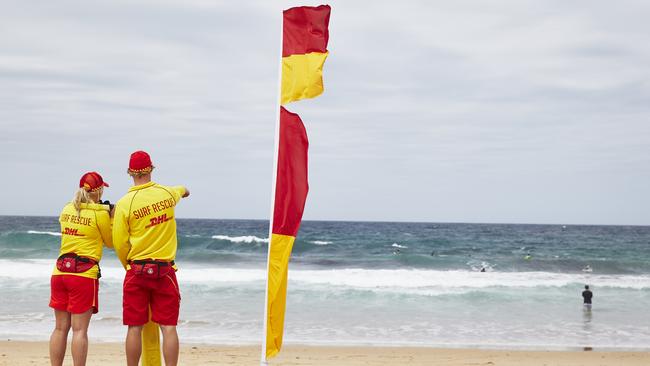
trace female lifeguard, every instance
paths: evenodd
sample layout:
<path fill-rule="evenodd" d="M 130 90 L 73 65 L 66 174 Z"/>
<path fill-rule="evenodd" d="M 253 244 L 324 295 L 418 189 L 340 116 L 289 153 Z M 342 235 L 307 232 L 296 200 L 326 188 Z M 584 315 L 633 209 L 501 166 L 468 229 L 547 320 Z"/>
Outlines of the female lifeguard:
<path fill-rule="evenodd" d="M 50 339 L 50 357 L 52 365 L 59 366 L 63 364 L 69 330 L 73 330 L 72 345 L 72 358 L 75 366 L 83 366 L 86 362 L 88 346 L 87 332 L 91 316 L 98 311 L 98 295 L 100 271 L 99 262 L 102 256 L 102 249 L 104 245 L 112 249 L 111 218 L 111 206 L 100 202 L 104 187 L 109 187 L 98 172 L 88 172 L 81 177 L 78 188 L 73 200 L 64 207 L 59 218 L 61 229 L 61 243 L 60 254 L 51 277 L 51 296 L 49 306 L 54 309 L 56 324 Z"/>

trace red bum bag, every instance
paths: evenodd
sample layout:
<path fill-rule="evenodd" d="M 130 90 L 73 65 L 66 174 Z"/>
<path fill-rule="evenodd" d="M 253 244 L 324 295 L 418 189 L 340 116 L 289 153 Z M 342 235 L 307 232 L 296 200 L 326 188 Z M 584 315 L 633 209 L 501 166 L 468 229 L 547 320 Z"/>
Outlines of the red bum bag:
<path fill-rule="evenodd" d="M 62 272 L 71 273 L 82 273 L 87 271 L 97 264 L 99 269 L 99 263 L 95 260 L 91 258 L 79 256 L 74 253 L 65 253 L 58 258 L 56 264 L 57 269 Z M 98 278 L 101 276 L 98 272 Z"/>
<path fill-rule="evenodd" d="M 148 260 L 134 260 L 129 262 L 131 269 L 137 275 L 152 279 L 157 279 L 163 277 L 174 270 L 174 261 L 168 262 L 164 261 Z"/>

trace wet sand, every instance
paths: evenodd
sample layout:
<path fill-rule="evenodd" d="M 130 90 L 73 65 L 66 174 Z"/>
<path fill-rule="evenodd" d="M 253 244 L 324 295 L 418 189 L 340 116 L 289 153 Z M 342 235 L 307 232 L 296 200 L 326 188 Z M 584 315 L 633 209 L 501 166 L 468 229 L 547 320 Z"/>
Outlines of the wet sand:
<path fill-rule="evenodd" d="M 420 348 L 411 347 L 313 346 L 287 345 L 278 357 L 270 360 L 268 365 L 368 366 L 432 365 L 449 366 L 638 366 L 650 366 L 650 352 L 553 351 L 528 351 Z M 231 346 L 188 344 L 181 346 L 180 365 L 259 365 L 260 350 L 259 346 Z M 15 366 L 49 365 L 48 342 L 29 342 L 0 340 L 0 365 Z M 90 343 L 87 365 L 105 366 L 125 364 L 123 343 Z M 64 365 L 72 365 L 69 346 Z"/>

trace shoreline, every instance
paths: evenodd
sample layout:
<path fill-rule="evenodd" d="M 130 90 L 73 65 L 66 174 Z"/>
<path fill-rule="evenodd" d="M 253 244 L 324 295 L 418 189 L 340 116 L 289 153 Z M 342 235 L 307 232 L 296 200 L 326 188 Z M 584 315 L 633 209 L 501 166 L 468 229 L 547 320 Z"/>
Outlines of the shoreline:
<path fill-rule="evenodd" d="M 536 345 L 528 344 L 524 345 L 514 344 L 442 344 L 432 343 L 428 344 L 414 343 L 376 343 L 352 342 L 344 343 L 328 342 L 314 342 L 296 343 L 289 341 L 285 341 L 283 347 L 331 348 L 401 349 L 399 348 L 418 349 L 463 350 L 494 351 L 550 352 L 597 352 L 620 353 L 650 353 L 650 347 L 630 347 L 573 345 L 569 346 L 551 345 Z M 260 343 L 243 340 L 231 343 L 218 341 L 209 343 L 193 340 L 185 340 L 180 336 L 181 346 L 224 347 L 259 347 Z M 48 343 L 48 338 L 31 339 L 18 337 L 14 338 L 8 337 L 0 337 L 0 343 Z M 89 334 L 89 344 L 120 344 L 125 339 L 105 338 L 96 338 Z"/>
<path fill-rule="evenodd" d="M 270 365 L 356 366 L 431 365 L 451 366 L 472 365 L 527 366 L 555 365 L 572 366 L 645 366 L 650 365 L 650 351 L 611 351 L 589 350 L 568 351 L 493 349 L 378 346 L 317 346 L 290 344 L 285 346 L 280 354 L 269 361 Z M 259 363 L 260 353 L 260 345 L 217 345 L 181 343 L 180 365 L 226 364 L 235 365 L 254 365 Z M 48 343 L 44 341 L 24 341 L 2 340 L 0 344 L 0 365 L 49 365 Z M 125 363 L 123 343 L 90 341 L 87 364 L 105 366 Z M 68 345 L 65 364 L 71 364 L 70 349 Z"/>

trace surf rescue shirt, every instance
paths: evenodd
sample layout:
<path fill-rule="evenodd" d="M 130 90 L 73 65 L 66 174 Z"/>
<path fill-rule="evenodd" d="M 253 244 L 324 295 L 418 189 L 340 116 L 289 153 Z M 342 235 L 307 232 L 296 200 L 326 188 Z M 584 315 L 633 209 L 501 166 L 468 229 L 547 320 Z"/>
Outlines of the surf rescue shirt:
<path fill-rule="evenodd" d="M 152 182 L 131 187 L 126 195 L 117 202 L 115 208 L 113 228 L 113 242 L 117 256 L 126 269 L 130 269 L 128 262 L 134 260 L 143 260 L 150 259 L 169 262 L 175 259 L 177 248 L 177 239 L 175 215 L 175 207 L 186 192 L 186 188 L 182 186 L 165 186 Z"/>
<path fill-rule="evenodd" d="M 113 247 L 111 228 L 110 209 L 108 205 L 89 203 L 81 203 L 79 213 L 72 203 L 68 203 L 63 209 L 60 215 L 59 219 L 61 230 L 61 246 L 59 256 L 68 253 L 74 253 L 80 256 L 91 258 L 98 262 L 102 259 L 103 245 L 110 248 Z M 61 272 L 55 267 L 52 275 L 73 275 L 96 279 L 98 272 L 98 266 L 96 265 L 87 271 L 79 273 Z"/>

